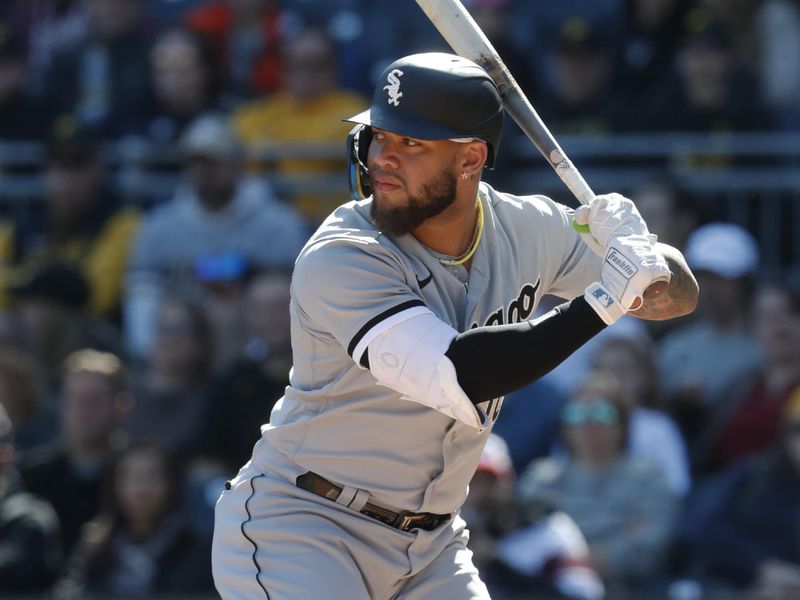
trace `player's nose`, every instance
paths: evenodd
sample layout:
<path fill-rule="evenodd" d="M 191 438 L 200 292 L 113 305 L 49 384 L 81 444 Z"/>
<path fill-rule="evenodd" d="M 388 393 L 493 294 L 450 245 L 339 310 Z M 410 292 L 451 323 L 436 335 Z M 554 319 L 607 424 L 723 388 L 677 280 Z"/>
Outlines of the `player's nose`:
<path fill-rule="evenodd" d="M 369 158 L 377 167 L 392 168 L 398 168 L 400 163 L 399 150 L 399 143 L 387 136 L 386 138 L 378 140 L 373 140 L 370 146 Z"/>

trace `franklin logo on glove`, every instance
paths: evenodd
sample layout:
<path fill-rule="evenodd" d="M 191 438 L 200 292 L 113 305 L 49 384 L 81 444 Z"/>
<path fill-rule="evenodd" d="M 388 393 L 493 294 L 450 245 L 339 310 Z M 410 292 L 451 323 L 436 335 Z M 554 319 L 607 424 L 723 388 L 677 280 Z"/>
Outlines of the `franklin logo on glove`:
<path fill-rule="evenodd" d="M 628 280 L 638 272 L 638 269 L 624 258 L 625 257 L 620 256 L 616 250 L 612 248 L 608 253 L 607 260 L 617 267 Z"/>

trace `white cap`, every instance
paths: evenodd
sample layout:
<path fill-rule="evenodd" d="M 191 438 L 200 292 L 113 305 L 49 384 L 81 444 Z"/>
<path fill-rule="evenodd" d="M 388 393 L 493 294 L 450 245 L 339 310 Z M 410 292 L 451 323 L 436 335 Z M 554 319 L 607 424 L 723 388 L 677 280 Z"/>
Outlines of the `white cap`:
<path fill-rule="evenodd" d="M 716 222 L 699 227 L 689 237 L 685 252 L 685 257 L 690 267 L 695 270 L 705 270 L 722 277 L 731 279 L 744 276 L 754 271 L 757 267 L 759 259 L 758 247 L 753 237 L 742 227 L 729 223 Z"/>
<path fill-rule="evenodd" d="M 188 156 L 201 156 L 224 161 L 237 159 L 243 156 L 244 150 L 242 143 L 231 124 L 228 116 L 221 113 L 205 113 L 193 121 L 187 128 L 180 141 L 180 149 Z"/>

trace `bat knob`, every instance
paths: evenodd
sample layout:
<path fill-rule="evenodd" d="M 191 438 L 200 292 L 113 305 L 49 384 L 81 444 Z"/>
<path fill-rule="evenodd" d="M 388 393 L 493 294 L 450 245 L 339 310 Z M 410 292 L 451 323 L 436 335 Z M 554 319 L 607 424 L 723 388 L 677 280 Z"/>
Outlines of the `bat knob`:
<path fill-rule="evenodd" d="M 644 292 L 643 299 L 639 298 L 630 306 L 629 310 L 634 311 L 640 309 L 644 302 L 653 300 L 663 294 L 669 284 L 666 280 L 659 280 L 652 283 Z"/>
<path fill-rule="evenodd" d="M 644 300 L 649 300 L 657 298 L 665 292 L 669 284 L 669 282 L 662 280 L 653 283 L 645 290 L 644 295 Z"/>

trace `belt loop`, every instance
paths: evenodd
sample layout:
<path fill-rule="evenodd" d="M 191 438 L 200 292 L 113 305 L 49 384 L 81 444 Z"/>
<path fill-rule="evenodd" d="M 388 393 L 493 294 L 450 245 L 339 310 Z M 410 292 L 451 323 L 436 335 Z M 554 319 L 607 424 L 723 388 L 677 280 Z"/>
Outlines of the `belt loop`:
<path fill-rule="evenodd" d="M 352 509 L 360 512 L 369 499 L 370 495 L 367 491 L 362 489 L 358 489 L 356 494 L 354 498 L 351 502 L 349 506 Z"/>
<path fill-rule="evenodd" d="M 351 503 L 356 495 L 360 490 L 356 488 L 349 486 L 344 486 L 341 492 L 338 496 L 335 501 L 340 504 L 349 507 Z"/>

